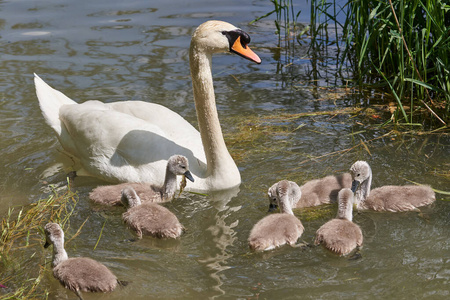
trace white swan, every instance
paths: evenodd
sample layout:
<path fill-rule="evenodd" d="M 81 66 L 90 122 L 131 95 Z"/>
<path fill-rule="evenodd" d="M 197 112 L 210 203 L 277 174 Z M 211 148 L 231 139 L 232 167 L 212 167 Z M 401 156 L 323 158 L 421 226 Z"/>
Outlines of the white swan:
<path fill-rule="evenodd" d="M 186 156 L 190 162 L 191 172 L 196 181 L 187 188 L 191 190 L 221 190 L 238 186 L 241 180 L 238 168 L 227 150 L 223 137 L 216 107 L 211 69 L 212 54 L 220 52 L 232 52 L 259 64 L 261 59 L 246 45 L 251 41 L 248 34 L 228 23 L 220 21 L 209 21 L 200 25 L 193 34 L 190 47 L 190 67 L 199 128 L 200 132 L 178 114 L 161 105 L 137 101 L 126 101 L 106 104 L 98 101 L 89 101 L 78 104 L 60 92 L 50 87 L 35 74 L 36 91 L 42 112 L 47 122 L 56 132 L 60 142 L 67 153 L 78 160 L 82 167 L 76 170 L 78 175 L 90 175 L 112 182 L 149 182 L 162 186 L 167 160 L 171 155 L 178 154 Z"/>

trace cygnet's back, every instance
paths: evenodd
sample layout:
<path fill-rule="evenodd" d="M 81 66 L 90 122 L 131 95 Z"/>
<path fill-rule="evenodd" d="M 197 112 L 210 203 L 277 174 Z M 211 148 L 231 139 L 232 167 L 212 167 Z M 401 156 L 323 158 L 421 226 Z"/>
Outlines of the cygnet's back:
<path fill-rule="evenodd" d="M 140 239 L 144 235 L 148 235 L 159 238 L 176 238 L 180 236 L 184 228 L 175 215 L 166 208 L 158 204 L 150 202 L 143 203 L 141 204 L 139 197 L 132 188 L 128 187 L 122 191 L 122 200 L 128 209 L 122 216 L 125 223 L 136 232 Z"/>
<path fill-rule="evenodd" d="M 332 175 L 319 179 L 312 180 L 307 182 L 300 187 L 302 195 L 300 199 L 297 203 L 296 208 L 316 206 L 324 204 L 335 203 L 338 199 L 338 194 L 341 189 L 346 188 L 351 188 L 352 180 L 351 174 L 347 173 L 341 174 L 336 176 Z"/>
<path fill-rule="evenodd" d="M 286 244 L 290 245 L 294 245 L 305 229 L 299 219 L 295 217 L 292 211 L 292 204 L 289 198 L 290 190 L 291 186 L 288 180 L 284 180 L 279 183 L 276 189 L 276 196 L 278 204 L 280 207 L 281 213 L 269 215 L 258 221 L 252 229 L 250 233 L 248 241 L 250 249 L 258 251 L 269 250 Z"/>
<path fill-rule="evenodd" d="M 343 188 L 350 188 L 352 183 L 352 176 L 348 173 L 344 173 L 336 176 L 332 175 L 319 179 L 309 181 L 299 187 L 295 182 L 289 181 L 291 187 L 289 196 L 293 201 L 293 208 L 300 208 L 311 207 L 326 204 L 337 202 L 337 196 L 339 191 Z M 269 212 L 276 208 L 276 189 L 279 182 L 277 182 L 269 188 L 268 192 L 269 202 L 270 200 Z"/>
<path fill-rule="evenodd" d="M 429 205 L 435 201 L 435 194 L 431 187 L 425 185 L 421 186 L 405 185 L 407 186 L 397 186 L 387 185 L 389 186 L 384 186 L 371 190 L 370 194 L 365 201 L 364 200 L 358 209 L 368 209 L 378 211 L 389 211 L 393 212 L 410 211 L 415 210 L 419 207 Z"/>
<path fill-rule="evenodd" d="M 52 263 L 54 276 L 62 285 L 76 293 L 79 298 L 82 299 L 80 292 L 109 292 L 114 290 L 119 282 L 114 274 L 104 265 L 90 258 L 82 257 L 68 258 L 67 254 L 64 248 L 64 234 L 60 226 L 55 223 L 47 223 L 44 229 L 46 236 L 46 243 L 44 247 L 46 248 L 53 243 L 53 256 Z"/>
<path fill-rule="evenodd" d="M 355 201 L 358 209 L 368 209 L 378 211 L 389 211 L 393 212 L 410 211 L 415 210 L 419 207 L 429 205 L 435 201 L 435 194 L 431 187 L 426 185 L 422 185 L 418 186 L 414 185 L 396 186 L 392 185 L 388 185 L 377 188 L 371 190 L 372 176 L 372 171 L 368 163 L 364 161 L 357 161 L 352 166 L 350 170 L 353 176 L 353 180 L 352 189 L 355 193 Z"/>
<path fill-rule="evenodd" d="M 99 186 L 91 191 L 89 195 L 89 198 L 96 203 L 106 205 L 121 205 L 121 192 L 125 187 L 132 187 L 143 202 L 163 202 L 172 200 L 175 194 L 177 187 L 176 175 L 183 175 L 188 179 L 193 182 L 194 180 L 189 170 L 189 166 L 187 158 L 181 155 L 175 155 L 170 157 L 167 163 L 165 178 L 163 186 L 159 187 L 146 183 L 125 183 L 114 185 Z"/>
<path fill-rule="evenodd" d="M 317 245 L 321 244 L 330 251 L 339 255 L 346 255 L 353 251 L 356 247 L 361 247 L 363 242 L 363 237 L 362 232 L 359 226 L 352 222 L 353 194 L 350 189 L 347 188 L 340 191 L 338 197 L 338 213 L 336 218 L 329 221 L 323 225 L 317 230 L 316 235 L 315 244 Z"/>
<path fill-rule="evenodd" d="M 163 199 L 159 189 L 152 186 L 148 184 L 142 183 L 120 183 L 122 184 L 101 186 L 97 187 L 90 192 L 89 197 L 92 201 L 99 204 L 112 206 L 117 205 L 121 205 L 121 192 L 124 188 L 128 187 L 132 187 L 136 191 L 137 195 L 141 198 L 143 202 L 164 202 L 164 199 Z"/>
<path fill-rule="evenodd" d="M 53 270 L 54 277 L 60 281 L 63 286 L 77 293 L 77 291 L 86 292 L 111 292 L 116 288 L 118 281 L 115 275 L 104 265 L 90 258 L 84 257 L 78 257 L 74 258 L 70 258 L 64 262 L 55 267 Z"/>

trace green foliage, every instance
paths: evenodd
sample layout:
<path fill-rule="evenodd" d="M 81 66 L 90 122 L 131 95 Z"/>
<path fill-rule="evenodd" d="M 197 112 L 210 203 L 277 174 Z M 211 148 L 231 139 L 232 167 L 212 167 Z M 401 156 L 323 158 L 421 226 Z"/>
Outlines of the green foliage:
<path fill-rule="evenodd" d="M 60 195 L 56 190 L 46 198 L 26 206 L 18 208 L 10 208 L 7 215 L 1 221 L 0 248 L 0 283 L 8 288 L 1 289 L 0 299 L 34 299 L 38 298 L 43 299 L 47 298 L 47 292 L 38 286 L 45 275 L 45 268 L 38 265 L 39 257 L 35 251 L 30 257 L 29 253 L 35 250 L 32 249 L 38 248 L 41 250 L 44 243 L 43 234 L 43 226 L 50 221 L 57 222 L 64 226 L 68 226 L 70 217 L 73 213 L 78 201 L 77 195 L 69 190 Z"/>
<path fill-rule="evenodd" d="M 336 70 L 335 76 L 339 76 L 346 82 L 352 82 L 359 87 L 383 87 L 389 91 L 396 104 L 396 109 L 387 123 L 392 122 L 396 124 L 423 125 L 427 124 L 431 127 L 447 128 L 450 115 L 450 7 L 446 0 L 349 0 L 341 6 L 334 0 L 311 0 L 311 19 L 308 32 L 304 31 L 297 36 L 297 41 L 302 42 L 301 35 L 309 34 L 310 42 L 309 54 L 313 71 L 314 81 L 320 78 L 316 73 L 320 68 L 317 64 L 328 61 L 324 66 L 331 70 Z M 292 21 L 296 21 L 293 2 L 271 0 L 275 9 L 261 18 L 276 13 L 277 19 L 275 23 L 278 29 L 279 41 L 281 41 L 281 28 L 285 28 L 284 35 L 288 39 Z M 345 21 L 342 25 L 338 20 L 343 13 Z M 329 54 L 329 47 L 334 47 L 333 54 Z M 344 79 L 346 70 L 351 74 Z M 284 47 L 293 47 L 288 42 Z"/>
<path fill-rule="evenodd" d="M 420 108 L 424 108 L 434 116 L 435 124 L 445 125 L 448 121 L 450 109 L 450 63 L 448 55 L 450 50 L 450 37 L 449 6 L 442 0 L 414 0 L 408 1 L 396 0 L 392 1 L 368 0 L 353 0 L 348 2 L 348 12 L 344 28 L 344 37 L 347 41 L 345 55 L 351 65 L 356 80 L 360 85 L 364 82 L 377 82 L 384 81 L 391 91 L 397 102 L 397 110 L 393 116 L 393 120 L 397 122 L 401 120 L 411 124 L 418 113 Z M 404 107 L 409 105 L 409 111 Z"/>

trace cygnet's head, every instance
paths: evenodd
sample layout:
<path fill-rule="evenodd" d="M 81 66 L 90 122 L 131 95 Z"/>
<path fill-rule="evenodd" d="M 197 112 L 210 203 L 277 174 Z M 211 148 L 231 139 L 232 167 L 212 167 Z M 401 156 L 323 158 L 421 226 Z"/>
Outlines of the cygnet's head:
<path fill-rule="evenodd" d="M 47 223 L 44 228 L 44 229 L 46 236 L 46 242 L 44 246 L 44 248 L 46 248 L 50 246 L 50 244 L 54 244 L 58 242 L 64 241 L 64 233 L 62 229 L 59 224 L 55 223 Z"/>
<path fill-rule="evenodd" d="M 284 206 L 288 206 L 289 210 L 295 206 L 299 200 L 301 196 L 301 191 L 297 184 L 293 182 L 286 180 L 281 180 L 273 185 L 268 189 L 269 207 L 269 212 L 276 210 L 281 204 L 282 198 L 284 202 Z"/>
<path fill-rule="evenodd" d="M 277 188 L 278 182 L 274 184 L 268 189 L 269 208 L 269 212 L 275 211 L 278 207 L 277 196 Z"/>
<path fill-rule="evenodd" d="M 194 179 L 189 169 L 189 165 L 188 160 L 185 156 L 179 155 L 174 155 L 169 158 L 167 166 L 169 172 L 176 175 L 183 175 L 188 179 L 194 183 Z"/>
<path fill-rule="evenodd" d="M 124 188 L 121 193 L 121 201 L 123 205 L 127 208 L 132 208 L 140 205 L 141 203 L 140 197 L 137 194 L 133 187 L 129 186 L 128 186 Z"/>
<path fill-rule="evenodd" d="M 352 191 L 355 192 L 359 185 L 368 179 L 372 174 L 371 168 L 370 167 L 368 163 L 364 161 L 357 161 L 351 166 L 350 171 L 353 180 L 352 187 Z"/>

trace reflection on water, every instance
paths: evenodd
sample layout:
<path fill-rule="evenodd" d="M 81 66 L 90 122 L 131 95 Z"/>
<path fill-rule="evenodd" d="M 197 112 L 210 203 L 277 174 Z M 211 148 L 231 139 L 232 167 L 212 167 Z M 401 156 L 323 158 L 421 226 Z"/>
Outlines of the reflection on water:
<path fill-rule="evenodd" d="M 211 298 L 215 298 L 221 295 L 225 295 L 226 293 L 221 287 L 223 284 L 222 272 L 230 268 L 227 264 L 227 259 L 232 256 L 229 252 L 228 248 L 233 245 L 236 238 L 234 228 L 239 224 L 239 220 L 233 221 L 230 225 L 226 219 L 232 214 L 240 210 L 241 206 L 230 207 L 227 205 L 229 201 L 239 193 L 239 188 L 235 188 L 226 191 L 218 192 L 211 194 L 208 200 L 217 211 L 214 217 L 212 224 L 207 227 L 205 233 L 211 235 L 211 240 L 215 246 L 214 250 L 207 253 L 205 258 L 199 259 L 199 262 L 205 265 L 210 275 L 217 283 L 211 287 L 218 294 Z"/>
<path fill-rule="evenodd" d="M 438 190 L 449 190 L 449 135 L 425 135 L 401 134 L 378 127 L 379 119 L 348 114 L 315 114 L 364 103 L 377 103 L 375 97 L 307 87 L 305 83 L 311 80 L 304 65 L 293 63 L 286 72 L 277 72 L 275 26 L 269 21 L 247 25 L 250 20 L 272 10 L 270 1 L 239 2 L 235 1 L 141 1 L 114 3 L 103 0 L 92 2 L 46 0 L 0 2 L 0 145 L 0 205 L 0 214 L 5 217 L 9 207 L 30 203 L 47 196 L 54 186 L 64 190 L 66 183 L 59 143 L 41 115 L 31 76 L 36 72 L 78 102 L 94 99 L 109 102 L 129 99 L 160 103 L 179 113 L 196 126 L 196 119 L 187 58 L 190 35 L 197 25 L 208 19 L 220 19 L 234 23 L 251 34 L 253 48 L 264 61 L 261 65 L 250 64 L 236 56 L 220 55 L 212 61 L 217 104 L 223 130 L 235 144 L 228 145 L 241 171 L 242 183 L 239 189 L 206 195 L 183 193 L 180 198 L 164 205 L 175 213 L 187 230 L 178 241 L 157 240 L 150 238 L 130 242 L 136 236 L 121 222 L 122 207 L 106 208 L 91 204 L 87 195 L 92 188 L 106 182 L 86 177 L 76 178 L 73 188 L 80 196 L 66 238 L 71 239 L 81 225 L 86 222 L 79 235 L 66 245 L 69 256 L 89 256 L 104 263 L 114 271 L 120 279 L 130 281 L 130 286 L 106 295 L 85 295 L 85 299 L 149 299 L 189 299 L 298 298 L 313 299 L 336 298 L 443 298 L 449 295 L 448 245 L 450 214 L 447 195 L 437 194 L 438 202 L 419 213 L 356 213 L 353 220 L 363 229 L 364 243 L 361 260 L 338 258 L 320 247 L 291 248 L 286 246 L 267 253 L 250 253 L 246 240 L 252 227 L 267 211 L 267 188 L 280 179 L 294 180 L 300 184 L 311 179 L 344 172 L 357 160 L 367 160 L 374 171 L 374 187 L 390 184 L 408 184 L 412 181 L 431 185 Z M 30 247 L 13 252 L 19 264 L 0 263 L 0 280 L 20 271 L 23 277 L 36 276 L 40 264 L 50 261 L 51 251 L 41 248 L 42 236 L 35 233 Z M 301 241 L 312 243 L 316 230 L 336 214 L 331 206 L 324 214 L 302 221 L 305 227 Z M 49 299 L 72 299 L 73 295 L 56 283 L 47 264 L 42 286 L 50 291 Z M 283 113 L 292 117 L 266 124 L 272 129 L 257 135 L 260 118 L 270 119 Z M 233 140 L 233 133 L 248 130 L 248 141 Z M 20 282 L 7 281 L 8 290 L 0 290 L 0 295 L 20 286 Z M 293 116 L 305 112 L 313 113 L 309 116 Z M 304 211 L 295 214 L 304 219 Z"/>

